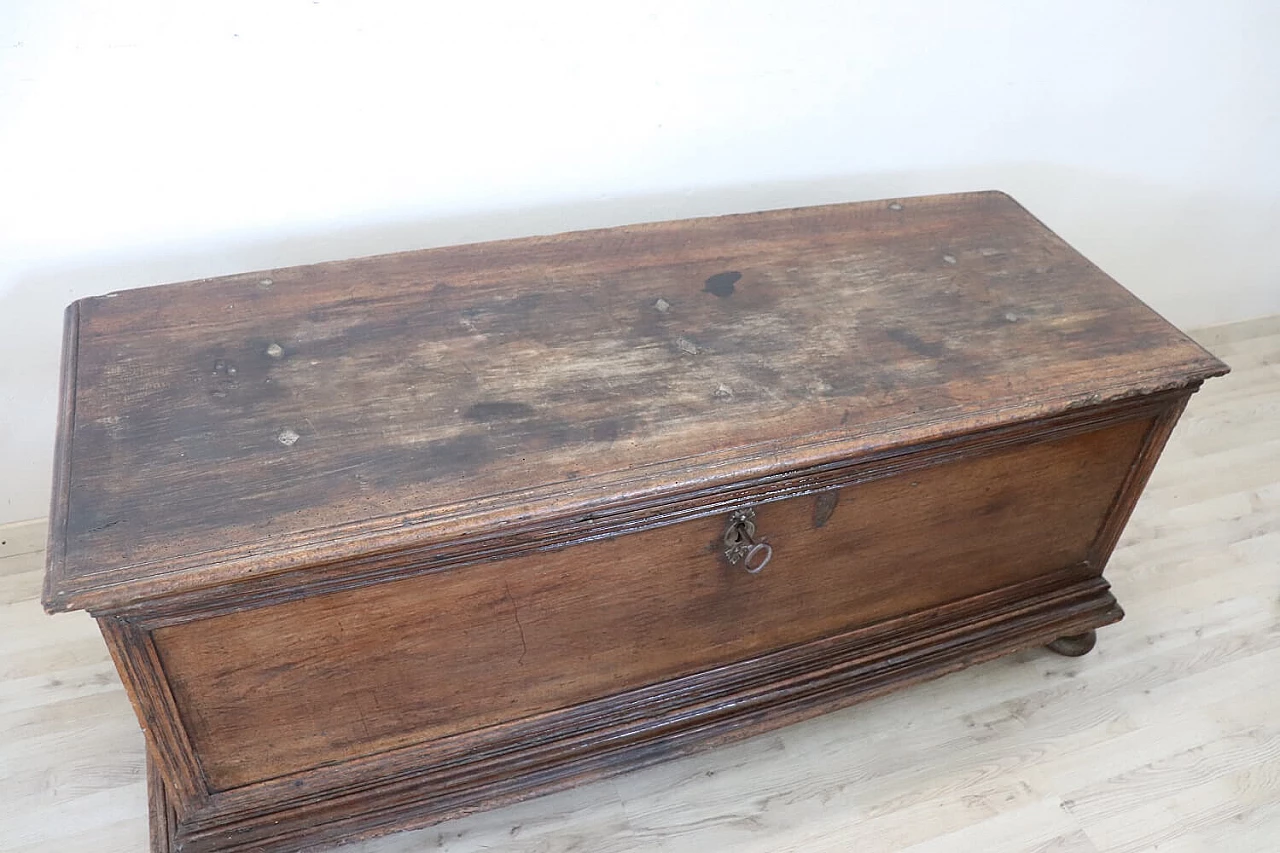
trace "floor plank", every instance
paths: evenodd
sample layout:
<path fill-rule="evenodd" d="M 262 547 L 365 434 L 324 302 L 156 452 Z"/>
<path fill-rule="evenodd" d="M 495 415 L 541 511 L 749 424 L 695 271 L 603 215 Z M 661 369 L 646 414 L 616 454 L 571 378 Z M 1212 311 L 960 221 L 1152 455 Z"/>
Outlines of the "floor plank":
<path fill-rule="evenodd" d="M 0 524 L 0 561 L 10 557 L 42 553 L 46 543 L 46 526 L 43 520 Z"/>

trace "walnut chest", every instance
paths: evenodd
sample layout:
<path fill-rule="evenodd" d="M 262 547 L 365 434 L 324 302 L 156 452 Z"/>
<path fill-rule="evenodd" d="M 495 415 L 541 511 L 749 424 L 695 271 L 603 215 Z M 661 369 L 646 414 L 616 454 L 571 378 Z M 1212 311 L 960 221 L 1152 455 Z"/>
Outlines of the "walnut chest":
<path fill-rule="evenodd" d="M 977 193 L 755 213 L 405 253 L 129 291 L 78 301 L 68 311 L 45 607 L 88 610 L 98 621 L 147 735 L 154 850 L 293 850 L 417 826 L 735 739 L 1034 644 L 1087 652 L 1094 629 L 1122 617 L 1101 571 L 1189 394 L 1228 368 L 1156 315 L 1002 193 Z"/>

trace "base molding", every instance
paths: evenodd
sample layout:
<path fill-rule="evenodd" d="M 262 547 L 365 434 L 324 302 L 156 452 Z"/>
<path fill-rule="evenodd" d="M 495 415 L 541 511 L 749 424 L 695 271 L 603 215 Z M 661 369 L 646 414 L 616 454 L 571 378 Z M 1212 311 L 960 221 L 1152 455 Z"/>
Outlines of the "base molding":
<path fill-rule="evenodd" d="M 293 851 L 425 826 L 479 810 L 507 804 L 741 739 L 1020 650 L 1045 645 L 1063 636 L 1082 634 L 1120 619 L 1123 614 L 1102 577 L 1081 578 L 1082 566 L 1037 581 L 1033 590 L 1021 585 L 942 607 L 556 712 L 507 724 L 467 736 L 465 748 L 451 739 L 367 757 L 354 762 L 335 787 L 332 775 L 309 771 L 209 796 L 208 804 L 179 819 L 170 805 L 160 776 L 149 766 L 153 851 Z"/>
<path fill-rule="evenodd" d="M 168 853 L 179 849 L 176 843 L 176 836 L 178 820 L 156 762 L 148 748 L 146 759 L 146 771 L 149 811 L 150 853 Z"/>

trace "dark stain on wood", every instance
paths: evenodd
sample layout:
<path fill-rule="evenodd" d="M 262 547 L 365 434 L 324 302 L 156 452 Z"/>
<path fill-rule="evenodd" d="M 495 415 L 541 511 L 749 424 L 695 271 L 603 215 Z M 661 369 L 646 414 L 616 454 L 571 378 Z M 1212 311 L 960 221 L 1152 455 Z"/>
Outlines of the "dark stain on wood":
<path fill-rule="evenodd" d="M 437 476 L 448 477 L 479 469 L 492 462 L 496 454 L 494 439 L 486 434 L 464 433 L 452 437 L 428 442 L 410 456 L 410 460 L 416 460 L 424 471 L 432 472 Z M 382 487 L 385 479 L 376 475 L 365 475 L 367 482 L 376 487 Z"/>
<path fill-rule="evenodd" d="M 815 500 L 813 519 L 813 528 L 822 528 L 830 519 L 840 500 L 839 490 L 830 490 L 819 494 Z"/>
<path fill-rule="evenodd" d="M 742 277 L 742 273 L 735 271 L 728 271 L 712 275 L 705 280 L 704 291 L 721 298 L 726 298 L 733 295 L 735 291 L 735 285 Z"/>
<path fill-rule="evenodd" d="M 594 424 L 591 428 L 590 432 L 592 441 L 599 441 L 610 442 L 615 441 L 622 435 L 623 431 L 621 423 L 616 419 L 607 419 Z"/>
<path fill-rule="evenodd" d="M 905 347 L 916 355 L 931 359 L 940 359 L 946 354 L 946 348 L 943 344 L 935 342 L 927 342 L 907 328 L 901 327 L 893 327 L 886 330 L 886 334 L 889 339 Z"/>

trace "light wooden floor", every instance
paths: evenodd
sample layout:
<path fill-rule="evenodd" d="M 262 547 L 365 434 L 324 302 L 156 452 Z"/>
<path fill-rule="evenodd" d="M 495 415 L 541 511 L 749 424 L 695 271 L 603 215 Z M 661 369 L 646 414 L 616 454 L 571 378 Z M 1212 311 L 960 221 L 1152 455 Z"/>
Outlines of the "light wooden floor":
<path fill-rule="evenodd" d="M 429 829 L 343 849 L 363 853 L 422 851 L 691 851 L 960 851 L 1277 853 L 1280 849 L 1280 317 L 1204 331 L 1198 337 L 1235 368 L 1232 376 L 1211 382 L 1192 402 L 1107 572 L 1128 618 L 1101 632 L 1097 652 L 1075 661 L 1040 651 L 1026 652 L 731 747 Z M 37 604 L 42 572 L 42 525 L 0 526 L 0 849 L 12 851 L 145 851 L 143 738 L 91 619 L 80 613 L 47 618 Z"/>

